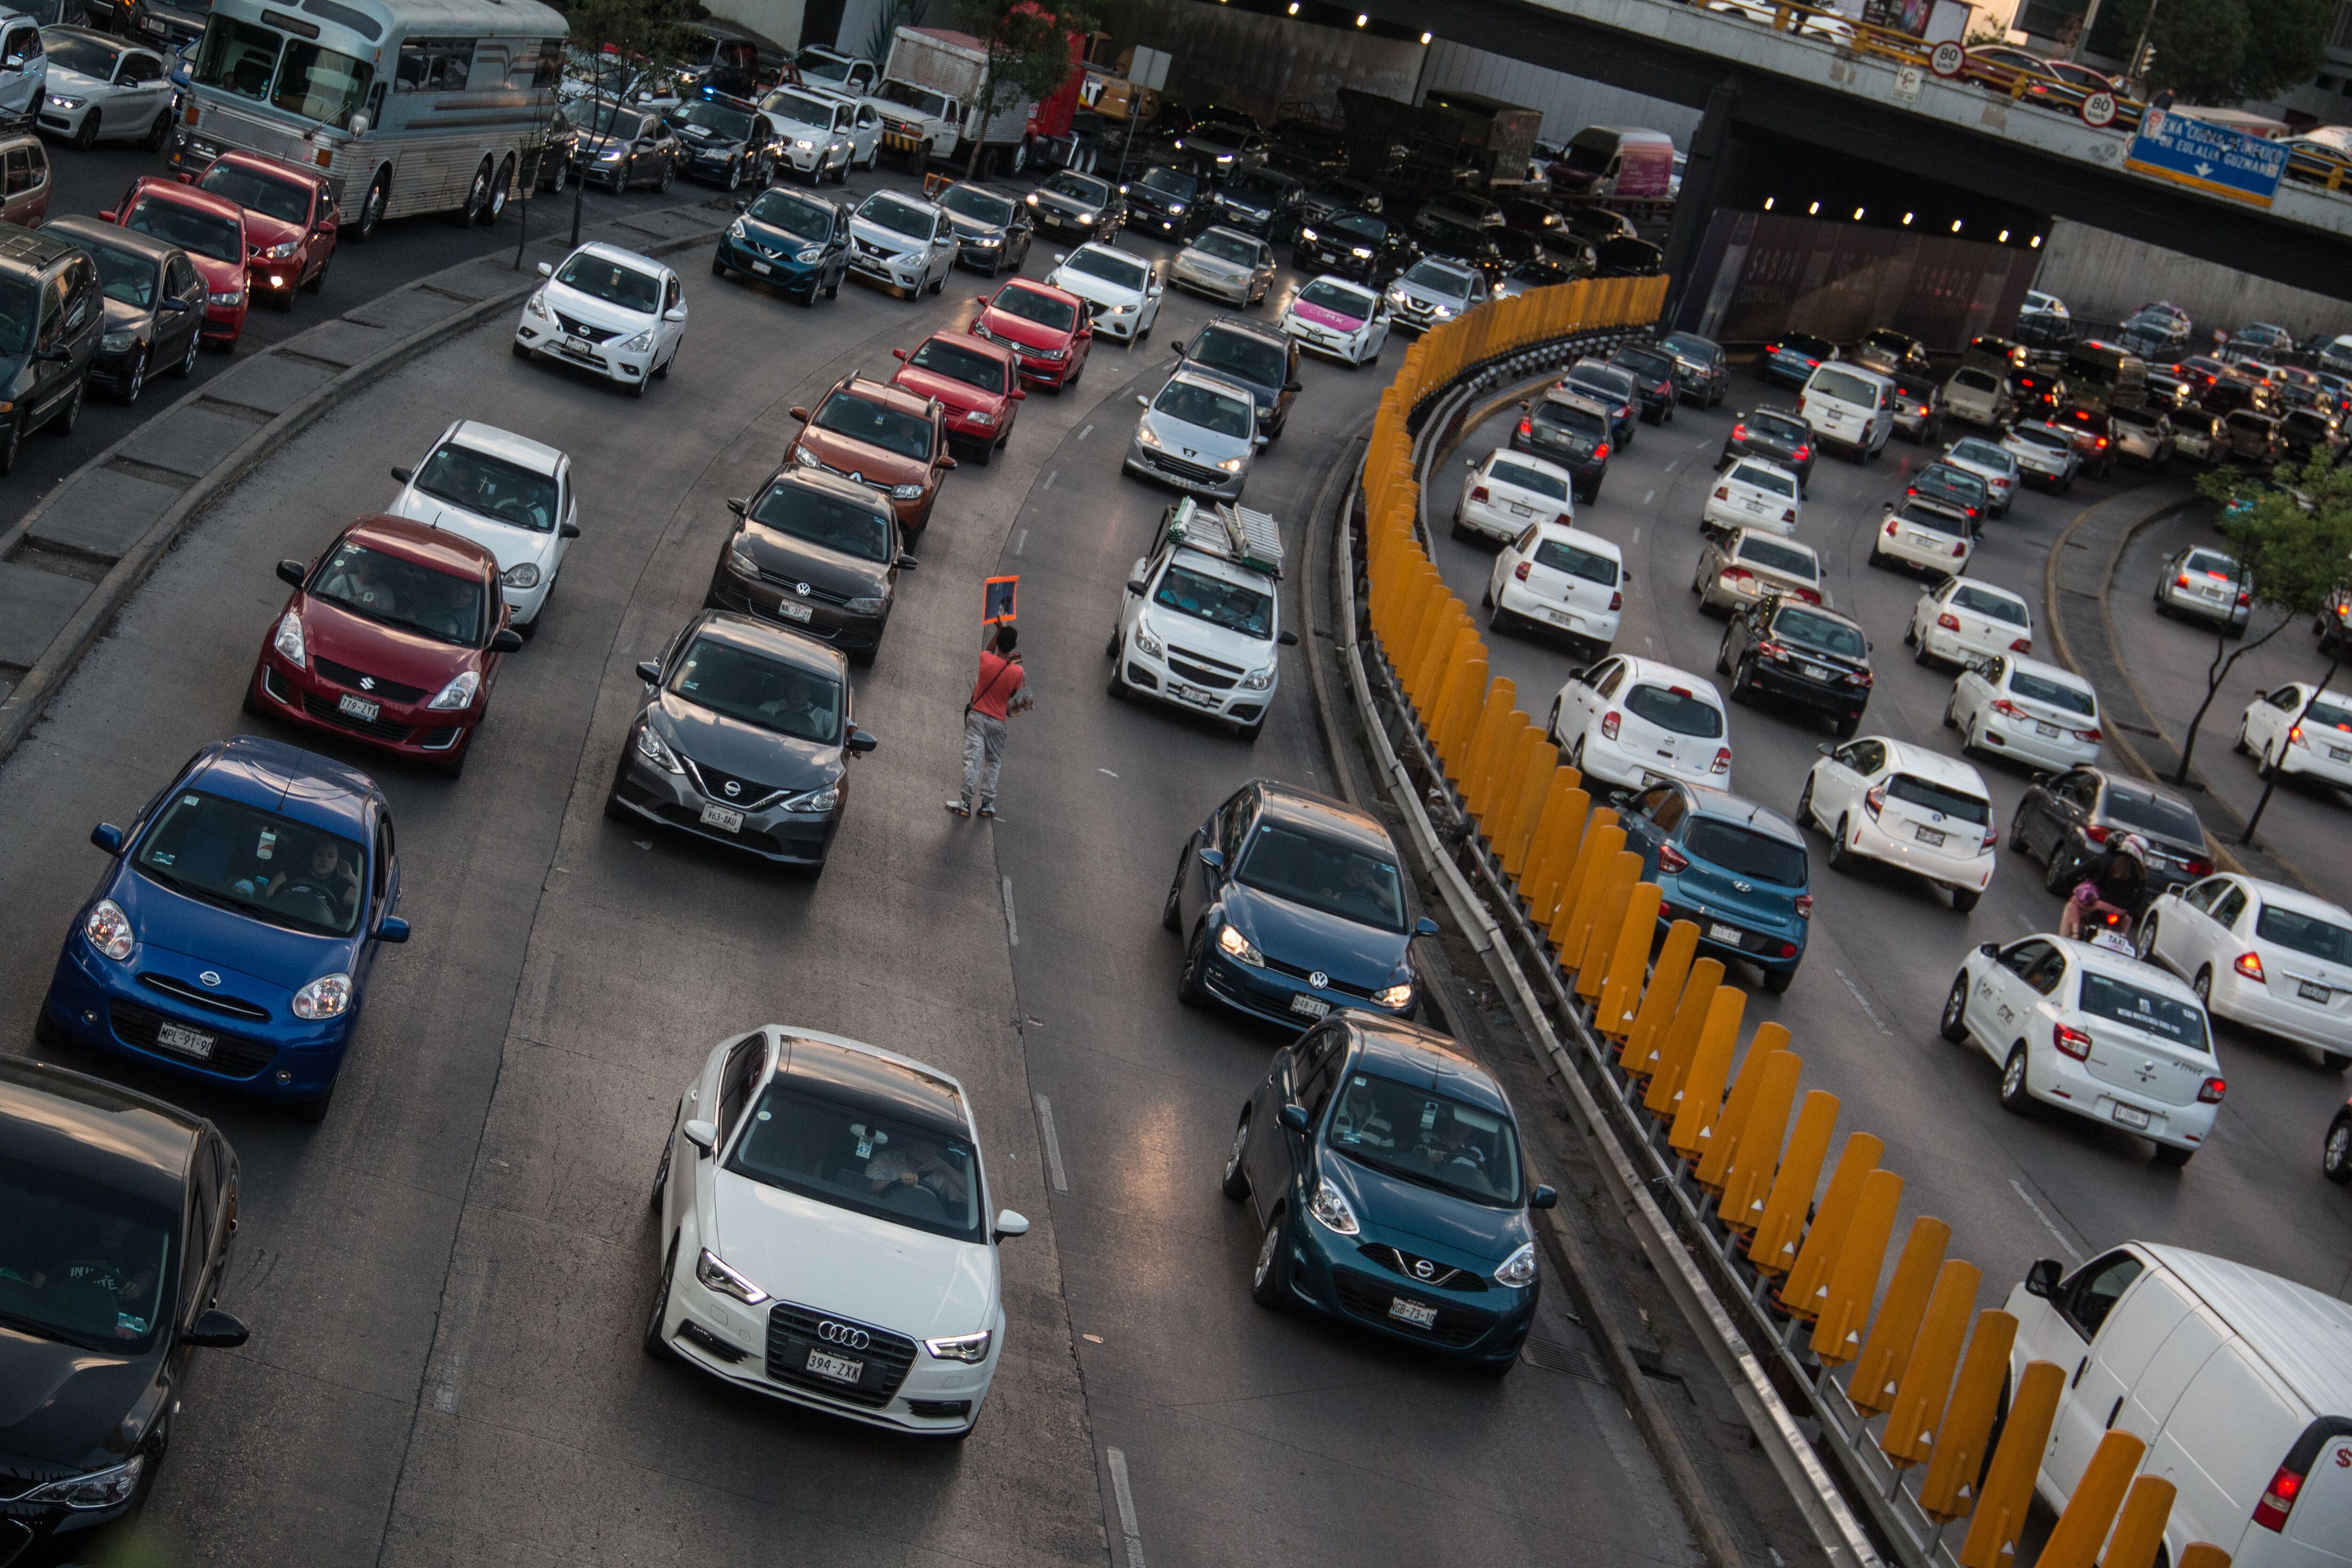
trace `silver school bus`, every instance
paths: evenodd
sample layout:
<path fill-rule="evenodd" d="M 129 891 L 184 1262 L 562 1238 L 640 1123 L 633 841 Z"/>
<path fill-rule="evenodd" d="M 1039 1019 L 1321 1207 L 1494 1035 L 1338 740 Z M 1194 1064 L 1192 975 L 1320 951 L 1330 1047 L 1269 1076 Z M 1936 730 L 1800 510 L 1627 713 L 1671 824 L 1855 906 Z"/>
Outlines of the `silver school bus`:
<path fill-rule="evenodd" d="M 170 157 L 173 171 L 196 175 L 224 151 L 243 150 L 325 172 L 343 214 L 342 237 L 364 242 L 383 217 L 444 211 L 482 224 L 496 221 L 519 179 L 531 180 L 555 104 L 568 26 L 560 13 L 534 0 L 215 0 L 194 65 L 179 142 Z"/>

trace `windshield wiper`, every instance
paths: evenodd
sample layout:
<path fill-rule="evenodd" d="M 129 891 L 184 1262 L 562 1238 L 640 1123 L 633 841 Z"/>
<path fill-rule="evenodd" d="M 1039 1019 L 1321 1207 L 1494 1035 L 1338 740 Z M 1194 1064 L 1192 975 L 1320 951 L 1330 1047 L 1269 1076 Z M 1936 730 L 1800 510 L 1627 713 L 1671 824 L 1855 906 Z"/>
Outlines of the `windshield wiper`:
<path fill-rule="evenodd" d="M 1341 1148 L 1339 1152 L 1346 1157 L 1378 1172 L 1417 1185 L 1492 1206 L 1501 1203 L 1490 1194 L 1475 1193 L 1427 1173 L 1413 1171 L 1370 1157 L 1357 1150 Z"/>
<path fill-rule="evenodd" d="M 0 1323 L 39 1337 L 103 1353 L 120 1353 L 122 1347 L 21 1314 L 0 1311 Z"/>

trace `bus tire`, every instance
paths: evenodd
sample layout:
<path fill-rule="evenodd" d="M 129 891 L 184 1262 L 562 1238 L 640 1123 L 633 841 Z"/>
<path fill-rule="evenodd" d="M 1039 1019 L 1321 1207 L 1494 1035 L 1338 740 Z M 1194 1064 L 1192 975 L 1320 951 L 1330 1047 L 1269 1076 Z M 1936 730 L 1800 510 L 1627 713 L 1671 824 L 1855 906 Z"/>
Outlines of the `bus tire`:
<path fill-rule="evenodd" d="M 341 238 L 364 245 L 372 238 L 382 220 L 388 200 L 390 172 L 388 168 L 378 172 L 361 205 L 355 220 L 342 229 Z"/>
<path fill-rule="evenodd" d="M 489 195 L 493 166 L 490 155 L 485 154 L 468 187 L 463 205 L 449 215 L 450 221 L 460 226 L 471 226 L 487 221 L 484 215 L 489 204 Z"/>
<path fill-rule="evenodd" d="M 494 226 L 502 216 L 514 183 L 516 162 L 514 155 L 509 154 L 500 165 L 488 193 L 488 198 L 478 221 L 484 226 Z"/>

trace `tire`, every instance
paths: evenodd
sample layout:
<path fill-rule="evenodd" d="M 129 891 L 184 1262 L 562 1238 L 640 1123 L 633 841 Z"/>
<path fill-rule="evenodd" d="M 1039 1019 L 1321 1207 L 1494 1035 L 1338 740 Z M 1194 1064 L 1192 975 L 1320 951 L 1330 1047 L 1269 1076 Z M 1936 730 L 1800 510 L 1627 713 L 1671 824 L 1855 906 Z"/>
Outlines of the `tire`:
<path fill-rule="evenodd" d="M 0 433 L 0 477 L 13 473 L 20 452 L 23 431 L 22 420 L 20 416 L 9 421 L 5 431 Z"/>
<path fill-rule="evenodd" d="M 679 1248 L 679 1237 L 672 1236 L 656 1283 L 647 1319 L 641 1332 L 641 1345 L 646 1356 L 657 1362 L 668 1362 L 677 1358 L 664 1331 L 667 1321 L 671 1281 Z"/>
<path fill-rule="evenodd" d="M 1843 874 L 1851 874 L 1855 870 L 1858 858 L 1849 849 L 1846 842 L 1849 819 L 1842 815 L 1838 823 L 1830 851 L 1829 861 L 1832 869 Z"/>
<path fill-rule="evenodd" d="M 657 1214 L 660 1210 L 668 1177 L 675 1139 L 665 1142 L 653 1184 L 649 1194 L 648 1206 Z"/>
<path fill-rule="evenodd" d="M 2005 1062 L 1999 1092 L 2000 1103 L 2004 1110 L 2021 1116 L 2030 1114 L 2032 1103 L 2030 1090 L 2027 1052 L 2023 1042 L 2013 1046 Z"/>
<path fill-rule="evenodd" d="M 2196 1150 L 2158 1143 L 2154 1150 L 2154 1163 L 2169 1168 L 2177 1169 L 2188 1166 Z"/>
<path fill-rule="evenodd" d="M 2322 1050 L 2321 1061 L 2324 1070 L 2341 1074 L 2352 1066 L 2352 1055 Z"/>
<path fill-rule="evenodd" d="M 51 1016 L 45 1001 L 35 1016 L 34 1029 L 34 1039 L 37 1046 L 47 1049 L 66 1049 L 74 1043 L 69 1031 Z"/>
<path fill-rule="evenodd" d="M 478 168 L 475 177 L 469 184 L 463 204 L 451 216 L 451 221 L 459 226 L 473 226 L 484 222 L 483 213 L 488 205 L 493 168 L 491 159 L 486 154 Z"/>
<path fill-rule="evenodd" d="M 147 133 L 142 140 L 141 145 L 151 153 L 163 153 L 168 146 L 173 132 L 173 117 L 168 102 L 157 114 Z"/>
<path fill-rule="evenodd" d="M 661 173 L 655 185 L 656 194 L 659 195 L 667 193 L 675 181 L 675 169 L 674 161 L 665 160 Z"/>
<path fill-rule="evenodd" d="M 84 117 L 69 143 L 78 151 L 86 152 L 91 149 L 98 139 L 102 116 L 100 110 L 93 106 Z"/>
<path fill-rule="evenodd" d="M 316 272 L 299 285 L 300 291 L 316 295 L 322 290 L 332 259 L 331 250 L 326 260 L 322 261 Z"/>
<path fill-rule="evenodd" d="M 2200 967 L 2191 983 L 2191 988 L 2198 997 L 2200 1005 L 2210 1015 L 2210 998 L 2212 980 L 2211 971 L 2210 965 Z"/>
<path fill-rule="evenodd" d="M 2252 754 L 2252 749 L 2247 737 L 2246 720 L 2242 717 L 2233 742 L 2233 751 L 2237 755 L 2244 756 Z"/>
<path fill-rule="evenodd" d="M 2352 1115 L 2338 1118 L 2329 1130 L 2323 1146 L 2322 1170 L 2326 1178 L 2338 1184 L 2352 1184 Z"/>
<path fill-rule="evenodd" d="M 1731 673 L 1727 654 L 1728 647 L 1728 629 L 1719 643 L 1716 661 L 1716 670 L 1717 674 L 1727 675 Z"/>
<path fill-rule="evenodd" d="M 1209 1005 L 1213 999 L 1199 977 L 1205 965 L 1206 921 L 1195 931 L 1188 946 L 1183 964 L 1180 971 L 1177 983 L 1177 997 L 1186 1006 L 1202 1007 Z"/>
<path fill-rule="evenodd" d="M 77 426 L 87 389 L 87 377 L 77 383 L 70 396 L 63 407 L 47 420 L 47 428 L 53 435 L 62 437 L 71 437 Z"/>
<path fill-rule="evenodd" d="M 1958 726 L 1955 715 L 1956 695 L 1948 700 L 1941 720 L 1942 727 L 1950 730 L 1957 730 Z"/>
<path fill-rule="evenodd" d="M 1956 912 L 1966 913 L 1972 911 L 1978 905 L 1981 897 L 1981 890 L 1956 887 L 1950 889 L 1952 907 Z"/>
<path fill-rule="evenodd" d="M 511 153 L 501 162 L 493 178 L 482 213 L 477 220 L 483 226 L 495 226 L 502 216 L 514 184 L 516 159 Z"/>
<path fill-rule="evenodd" d="M 1288 1247 L 1288 1217 L 1286 1209 L 1277 1211 L 1266 1226 L 1252 1266 L 1250 1294 L 1255 1303 L 1269 1310 L 1277 1310 L 1284 1304 L 1283 1281 L 1286 1272 L 1284 1267 Z"/>
<path fill-rule="evenodd" d="M 202 337 L 200 329 L 191 332 L 186 352 L 181 360 L 171 368 L 171 374 L 177 379 L 187 379 L 194 374 L 201 346 Z"/>
<path fill-rule="evenodd" d="M 1967 974 L 1964 971 L 1955 978 L 1939 1017 L 1938 1032 L 1942 1038 L 1952 1044 L 1963 1044 L 1969 1038 L 1966 1019 Z"/>
<path fill-rule="evenodd" d="M 2045 891 L 2054 895 L 2064 896 L 2072 885 L 2070 879 L 2072 868 L 2069 859 L 2061 855 L 2061 847 L 2053 850 L 2044 870 L 2043 884 Z"/>
<path fill-rule="evenodd" d="M 1250 1189 L 1244 1162 L 1251 1123 L 1250 1110 L 1245 1106 L 1240 1116 L 1234 1139 L 1223 1171 L 1221 1184 L 1221 1192 L 1229 1200 L 1239 1201 L 1247 1198 Z"/>
<path fill-rule="evenodd" d="M 1752 660 L 1743 659 L 1734 673 L 1729 695 L 1734 702 L 1744 706 L 1753 704 L 1755 694 Z"/>
<path fill-rule="evenodd" d="M 730 160 L 725 188 L 730 194 L 740 190 L 742 183 L 743 174 L 740 159 Z"/>
<path fill-rule="evenodd" d="M 1916 648 L 1919 645 L 1916 623 L 1906 624 L 1902 639 L 1905 646 Z"/>
<path fill-rule="evenodd" d="M 137 404 L 143 389 L 147 374 L 149 357 L 147 351 L 142 350 L 133 363 L 123 389 L 117 395 L 118 400 L 126 405 Z"/>
<path fill-rule="evenodd" d="M 2019 816 L 2012 818 L 2007 839 L 2007 847 L 2012 853 L 2028 854 L 2028 845 L 2024 835 L 2022 816 Z"/>
<path fill-rule="evenodd" d="M 1813 779 L 1809 774 L 1798 798 L 1794 816 L 1795 823 L 1801 832 L 1812 824 Z"/>
<path fill-rule="evenodd" d="M 1918 639 L 1907 630 L 1904 640 L 1913 647 L 1913 661 L 1922 668 L 1932 668 L 1934 660 L 1925 642 Z"/>
<path fill-rule="evenodd" d="M 1787 993 L 1793 982 L 1795 971 L 1761 970 L 1759 973 L 1764 991 L 1771 994 L 1781 994 Z"/>
<path fill-rule="evenodd" d="M 1239 738 L 1246 744 L 1254 745 L 1262 735 L 1265 721 L 1262 718 L 1256 721 L 1238 726 L 1236 732 Z"/>
<path fill-rule="evenodd" d="M 510 342 L 510 347 L 514 357 L 527 361 L 533 357 L 533 351 L 518 339 Z"/>
<path fill-rule="evenodd" d="M 1834 721 L 1833 732 L 1840 739 L 1851 739 L 1858 731 L 1861 714 L 1852 714 L 1839 717 Z"/>
<path fill-rule="evenodd" d="M 1161 921 L 1162 928 L 1169 932 L 1181 934 L 1181 887 L 1191 852 L 1190 840 L 1180 853 L 1180 861 L 1164 901 Z"/>
<path fill-rule="evenodd" d="M 355 221 L 341 231 L 341 237 L 362 246 L 371 240 L 382 221 L 388 198 L 390 173 L 386 170 L 376 176 L 362 203 Z"/>
<path fill-rule="evenodd" d="M 554 174 L 543 182 L 543 187 L 550 195 L 561 195 L 568 188 L 571 172 L 570 161 L 567 156 L 558 156 L 554 161 Z"/>

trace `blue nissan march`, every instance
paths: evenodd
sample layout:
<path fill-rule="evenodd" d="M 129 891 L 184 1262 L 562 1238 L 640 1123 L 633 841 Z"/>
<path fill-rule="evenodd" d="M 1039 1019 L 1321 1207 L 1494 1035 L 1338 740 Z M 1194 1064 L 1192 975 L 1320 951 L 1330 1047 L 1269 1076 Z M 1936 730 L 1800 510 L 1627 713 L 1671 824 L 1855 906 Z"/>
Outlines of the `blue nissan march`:
<path fill-rule="evenodd" d="M 286 1102 L 309 1121 L 325 1116 L 379 943 L 406 942 L 408 924 L 394 914 L 400 879 L 388 802 L 371 778 L 337 762 L 280 742 L 242 734 L 201 749 L 127 828 L 100 823 L 90 837 L 112 863 L 65 939 L 37 1025 L 45 1043 L 78 1042 L 139 1059 L 187 1078 L 223 1083 Z"/>

